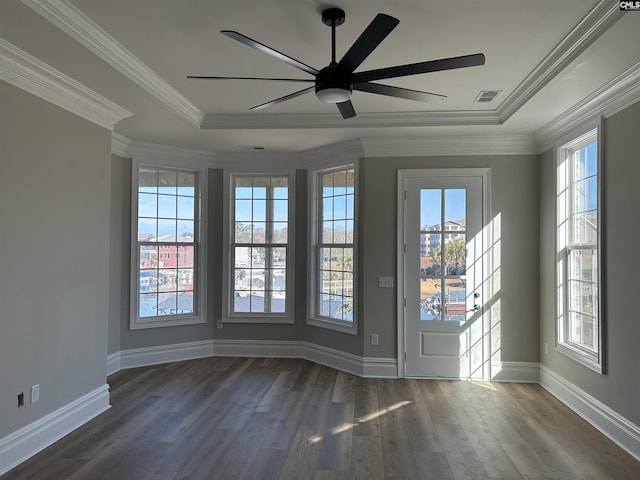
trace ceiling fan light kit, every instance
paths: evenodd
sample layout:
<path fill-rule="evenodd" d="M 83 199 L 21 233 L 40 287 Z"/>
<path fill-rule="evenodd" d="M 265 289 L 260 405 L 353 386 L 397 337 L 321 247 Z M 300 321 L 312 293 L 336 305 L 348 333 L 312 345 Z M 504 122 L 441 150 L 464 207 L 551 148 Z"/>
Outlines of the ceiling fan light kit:
<path fill-rule="evenodd" d="M 297 97 L 314 90 L 317 98 L 324 103 L 335 103 L 344 119 L 355 117 L 356 113 L 351 101 L 353 90 L 430 103 L 440 103 L 447 97 L 443 95 L 376 83 L 372 81 L 411 75 L 483 65 L 486 59 L 481 53 L 359 72 L 354 72 L 362 63 L 399 23 L 396 18 L 381 13 L 376 16 L 339 62 L 336 62 L 336 49 L 335 28 L 345 22 L 345 12 L 338 8 L 329 8 L 322 11 L 322 20 L 324 24 L 331 27 L 331 61 L 329 65 L 318 70 L 276 50 L 235 31 L 223 30 L 222 34 L 269 55 L 313 76 L 313 79 L 246 77 L 187 76 L 194 79 L 235 80 L 259 80 L 268 81 L 313 83 L 314 85 L 251 108 L 250 110 L 259 110 Z"/>
<path fill-rule="evenodd" d="M 325 103 L 342 103 L 350 100 L 352 92 L 352 89 L 340 88 L 330 88 L 325 88 L 318 90 L 316 87 L 316 97 L 321 101 Z"/>

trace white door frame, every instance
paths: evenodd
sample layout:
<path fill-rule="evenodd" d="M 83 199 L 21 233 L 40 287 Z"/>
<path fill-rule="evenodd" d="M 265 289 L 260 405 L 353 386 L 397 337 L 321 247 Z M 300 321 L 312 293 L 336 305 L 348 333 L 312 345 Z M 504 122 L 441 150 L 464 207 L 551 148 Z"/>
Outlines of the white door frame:
<path fill-rule="evenodd" d="M 398 169 L 397 228 L 397 314 L 398 322 L 397 343 L 397 354 L 398 378 L 406 378 L 405 331 L 406 315 L 404 258 L 406 247 L 405 233 L 406 217 L 406 207 L 405 182 L 406 178 L 465 177 L 473 176 L 482 177 L 482 223 L 484 246 L 486 257 L 483 261 L 485 272 L 491 272 L 492 266 L 491 249 L 487 246 L 492 245 L 490 228 L 488 228 L 490 210 L 490 168 L 443 168 L 439 169 Z M 484 349 L 485 354 L 490 356 L 490 312 L 485 309 L 482 315 L 485 342 Z M 489 273 L 483 274 L 488 280 L 483 286 L 482 299 L 490 298 L 491 288 L 491 279 Z M 490 358 L 484 358 L 483 378 L 488 381 L 491 377 Z"/>

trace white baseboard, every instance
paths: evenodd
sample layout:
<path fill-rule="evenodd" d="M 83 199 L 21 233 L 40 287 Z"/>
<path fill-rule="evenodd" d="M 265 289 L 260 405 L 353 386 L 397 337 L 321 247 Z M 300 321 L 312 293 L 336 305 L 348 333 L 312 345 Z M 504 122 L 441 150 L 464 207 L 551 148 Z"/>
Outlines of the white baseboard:
<path fill-rule="evenodd" d="M 363 377 L 397 378 L 397 360 L 384 358 L 366 358 L 304 341 L 233 340 L 216 339 L 211 341 L 194 342 L 127 350 L 113 353 L 107 357 L 107 374 L 111 375 L 119 370 L 157 364 L 216 356 L 262 357 L 301 358 Z"/>
<path fill-rule="evenodd" d="M 540 364 L 540 385 L 605 435 L 634 457 L 640 461 L 640 427 L 625 418 L 586 392 L 545 366 Z"/>
<path fill-rule="evenodd" d="M 0 440 L 0 476 L 81 426 L 109 408 L 109 386 L 105 384 L 55 411 L 8 435 Z"/>
<path fill-rule="evenodd" d="M 117 372 L 122 369 L 121 364 L 121 352 L 119 351 L 108 355 L 107 358 L 107 376 Z"/>
<path fill-rule="evenodd" d="M 365 357 L 364 362 L 362 376 L 366 378 L 398 378 L 398 364 L 397 359 L 383 358 Z"/>
<path fill-rule="evenodd" d="M 491 381 L 502 382 L 531 383 L 539 383 L 540 374 L 539 363 L 535 362 L 499 362 L 493 361 L 491 364 Z"/>
<path fill-rule="evenodd" d="M 213 339 L 213 356 L 261 357 L 280 358 L 303 358 L 303 353 L 302 342 L 298 341 L 280 341 L 258 340 L 235 340 Z"/>
<path fill-rule="evenodd" d="M 303 358 L 307 360 L 355 375 L 363 376 L 364 365 L 364 361 L 363 357 L 337 350 L 327 347 L 307 342 L 301 342 L 303 346 Z"/>
<path fill-rule="evenodd" d="M 122 369 L 126 369 L 193 359 L 211 357 L 214 353 L 213 341 L 210 340 L 184 343 L 125 350 L 117 352 L 108 356 L 107 361 L 107 371 L 109 375 Z"/>

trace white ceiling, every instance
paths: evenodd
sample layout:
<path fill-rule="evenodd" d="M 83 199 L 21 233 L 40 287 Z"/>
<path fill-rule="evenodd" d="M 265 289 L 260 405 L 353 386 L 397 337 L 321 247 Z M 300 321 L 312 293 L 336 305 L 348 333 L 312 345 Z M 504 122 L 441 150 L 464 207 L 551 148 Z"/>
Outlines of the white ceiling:
<path fill-rule="evenodd" d="M 393 0 L 342 0 L 337 4 L 316 0 L 78 0 L 3 0 L 0 18 L 0 39 L 35 57 L 133 114 L 115 125 L 115 131 L 128 139 L 217 152 L 243 151 L 249 146 L 265 147 L 267 151 L 300 151 L 355 138 L 418 137 L 461 135 L 531 135 L 594 92 L 640 64 L 640 12 L 619 12 L 617 0 Z M 186 79 L 186 75 L 253 76 L 308 78 L 308 74 L 220 34 L 221 29 L 235 30 L 320 70 L 330 62 L 330 28 L 321 23 L 320 11 L 333 5 L 346 10 L 346 22 L 336 30 L 339 59 L 379 11 L 400 19 L 399 25 L 359 67 L 359 71 L 481 52 L 487 57 L 485 66 L 392 79 L 381 83 L 448 95 L 447 100 L 438 106 L 355 91 L 351 100 L 359 116 L 344 121 L 334 106 L 320 102 L 310 93 L 261 111 L 249 112 L 249 108 L 303 88 L 300 84 L 251 81 L 206 81 Z M 480 90 L 502 90 L 492 104 L 473 103 Z"/>

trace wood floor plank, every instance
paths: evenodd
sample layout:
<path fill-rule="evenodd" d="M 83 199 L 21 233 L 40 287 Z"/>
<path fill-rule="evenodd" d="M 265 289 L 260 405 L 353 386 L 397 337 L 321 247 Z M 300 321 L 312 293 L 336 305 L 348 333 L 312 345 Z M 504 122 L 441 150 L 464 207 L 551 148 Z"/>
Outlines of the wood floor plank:
<path fill-rule="evenodd" d="M 354 402 L 356 378 L 354 375 L 340 371 L 337 372 L 331 402 L 337 403 L 340 402 L 345 403 L 350 402 Z"/>
<path fill-rule="evenodd" d="M 358 382 L 356 389 L 354 401 L 354 422 L 355 424 L 353 434 L 354 436 L 369 437 L 380 437 L 380 417 L 382 414 L 379 405 L 377 392 L 379 387 L 372 380 Z"/>
<path fill-rule="evenodd" d="M 521 444 L 514 444 L 504 443 L 502 446 L 513 463 L 521 474 L 523 478 L 542 478 L 546 479 L 553 478 L 553 473 L 548 465 L 538 456 L 536 452 L 527 445 Z"/>
<path fill-rule="evenodd" d="M 384 479 L 384 473 L 382 453 L 382 443 L 380 438 L 375 436 L 365 437 L 354 437 L 352 439 L 352 465 L 350 470 L 352 474 L 352 478 L 359 480 L 380 480 Z"/>
<path fill-rule="evenodd" d="M 304 360 L 290 359 L 216 357 L 126 370 L 109 377 L 112 408 L 4 475 L 0 480 L 263 480 L 286 479 L 348 480 L 508 479 L 539 478 L 565 480 L 640 480 L 640 463 L 538 385 L 434 380 L 361 378 Z"/>
<path fill-rule="evenodd" d="M 318 461 L 318 469 L 322 470 L 343 471 L 348 471 L 351 465 L 352 443 L 354 420 L 354 403 L 330 403 L 329 414 L 330 422 L 327 428 L 323 430 L 320 453 Z"/>
<path fill-rule="evenodd" d="M 491 430 L 481 418 L 477 415 L 471 415 L 461 422 L 462 429 L 469 443 L 479 460 L 488 476 L 491 478 L 520 478 L 521 474 L 513 463 L 504 449 Z"/>
<path fill-rule="evenodd" d="M 286 460 L 289 452 L 285 450 L 266 449 L 262 448 L 256 451 L 252 461 L 246 465 L 238 475 L 237 479 L 248 480 L 273 480 L 279 478 Z"/>
<path fill-rule="evenodd" d="M 444 454 L 451 470 L 454 479 L 459 480 L 465 479 L 474 480 L 487 479 L 488 477 L 472 446 L 469 442 L 461 426 L 453 424 L 436 424 L 435 426 L 440 440 L 442 444 Z"/>
<path fill-rule="evenodd" d="M 420 478 L 424 480 L 453 480 L 454 477 L 445 454 L 440 452 L 415 452 L 414 455 L 417 467 L 420 474 Z"/>
<path fill-rule="evenodd" d="M 383 451 L 383 468 L 386 476 L 390 476 L 411 478 L 417 476 L 417 470 L 411 444 L 409 438 L 405 436 L 406 424 L 402 408 L 407 401 L 401 394 L 396 381 L 392 380 L 383 380 L 378 391 L 378 400 L 380 408 L 383 413 L 380 417 L 382 447 Z"/>
<path fill-rule="evenodd" d="M 317 469 L 317 463 L 320 450 L 321 439 L 321 432 L 310 430 L 298 430 L 293 441 L 286 460 L 279 478 L 281 480 L 295 480 L 310 479 L 314 477 Z"/>

